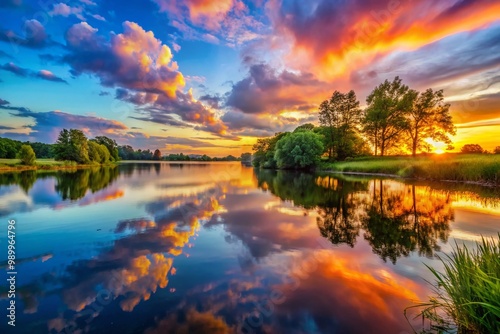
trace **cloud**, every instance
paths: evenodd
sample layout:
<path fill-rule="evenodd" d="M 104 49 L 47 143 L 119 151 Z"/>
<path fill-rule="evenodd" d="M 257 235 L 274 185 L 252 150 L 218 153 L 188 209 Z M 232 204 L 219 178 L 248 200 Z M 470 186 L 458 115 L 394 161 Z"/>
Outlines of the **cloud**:
<path fill-rule="evenodd" d="M 472 128 L 488 126 L 500 126 L 500 118 L 494 118 L 496 119 L 491 119 L 476 121 L 467 123 L 457 124 L 457 128 L 461 129 Z"/>
<path fill-rule="evenodd" d="M 39 70 L 35 75 L 35 76 L 44 80 L 58 82 L 67 83 L 67 81 L 55 75 L 51 72 L 47 70 Z"/>
<path fill-rule="evenodd" d="M 237 0 L 189 0 L 185 1 L 181 0 L 152 0 L 159 5 L 160 12 L 165 12 L 172 20 L 171 25 L 184 34 L 184 38 L 203 40 L 215 44 L 219 44 L 221 40 L 230 46 L 236 46 L 262 37 L 262 33 L 265 29 L 264 24 L 249 14 L 249 10 L 243 1 Z"/>
<path fill-rule="evenodd" d="M 17 117 L 28 118 L 32 118 L 35 123 L 27 126 L 30 131 L 28 135 L 18 134 L 26 137 L 31 141 L 35 141 L 49 143 L 55 142 L 61 130 L 65 128 L 68 129 L 73 128 L 77 125 L 88 137 L 94 137 L 100 135 L 109 135 L 124 130 L 128 130 L 127 126 L 120 122 L 93 116 L 77 115 L 59 111 L 39 112 L 35 112 L 23 107 L 11 107 L 7 101 L 1 100 L 7 103 L 0 104 L 0 109 L 18 111 L 11 114 Z"/>
<path fill-rule="evenodd" d="M 59 4 L 54 4 L 52 11 L 49 12 L 49 15 L 54 16 L 60 16 L 67 17 L 71 15 L 75 15 L 80 20 L 84 21 L 85 19 L 82 14 L 84 8 L 80 7 L 71 7 L 67 5 L 64 3 L 57 3 Z"/>
<path fill-rule="evenodd" d="M 240 110 L 245 113 L 254 114 L 259 114 L 263 113 L 272 114 L 276 114 L 286 109 L 292 110 L 296 110 L 304 105 L 310 104 L 311 100 L 319 102 L 321 98 L 326 98 L 325 88 L 326 84 L 316 79 L 311 73 L 295 73 L 285 70 L 279 73 L 273 69 L 270 65 L 264 64 L 255 64 L 250 66 L 248 76 L 242 80 L 234 84 L 226 100 L 226 105 Z"/>
<path fill-rule="evenodd" d="M 0 30 L 0 41 L 29 48 L 36 49 L 40 49 L 51 45 L 55 45 L 55 43 L 51 41 L 45 30 L 44 26 L 36 19 L 32 19 L 30 20 L 26 20 L 23 27 L 24 37 L 18 35 L 14 32 L 10 30 Z"/>
<path fill-rule="evenodd" d="M 182 89 L 185 85 L 185 80 L 183 75 L 179 70 L 170 48 L 157 39 L 151 31 L 147 32 L 134 22 L 123 22 L 124 33 L 112 35 L 109 42 L 97 34 L 97 29 L 84 22 L 74 25 L 67 31 L 66 36 L 67 45 L 70 52 L 62 57 L 62 61 L 70 65 L 75 76 L 85 73 L 93 74 L 100 79 L 102 85 L 106 87 L 118 87 L 115 98 L 129 102 L 141 107 L 142 115 L 139 119 L 165 124 L 171 123 L 174 119 L 171 115 L 178 115 L 183 121 L 196 124 L 207 131 L 224 135 L 226 128 L 217 118 L 214 112 L 205 107 L 201 102 L 195 100 L 191 91 L 183 94 Z M 182 124 L 178 121 L 176 125 Z"/>
<path fill-rule="evenodd" d="M 97 30 L 85 22 L 73 25 L 66 33 L 66 40 L 70 53 L 63 57 L 63 61 L 69 64 L 72 68 L 72 72 L 76 75 L 87 73 L 96 75 L 104 86 L 112 87 L 116 86 L 144 92 L 163 94 L 173 98 L 177 90 L 185 85 L 183 76 L 178 70 L 177 63 L 172 60 L 172 54 L 169 48 L 158 40 L 151 31 L 147 32 L 135 23 L 127 21 L 123 24 L 124 33 L 111 36 L 110 43 L 97 34 Z"/>
<path fill-rule="evenodd" d="M 67 84 L 67 81 L 57 76 L 50 71 L 46 70 L 34 71 L 28 69 L 22 68 L 16 65 L 12 62 L 10 62 L 0 66 L 0 70 L 4 70 L 12 73 L 18 76 L 23 77 L 32 77 L 41 79 L 49 81 L 65 83 Z"/>
<path fill-rule="evenodd" d="M 12 62 L 10 62 L 0 66 L 0 69 L 6 71 L 10 72 L 18 76 L 24 77 L 28 76 L 28 75 L 30 71 L 26 69 L 19 67 Z"/>
<path fill-rule="evenodd" d="M 267 7 L 274 27 L 274 36 L 279 36 L 290 45 L 291 52 L 286 60 L 290 64 L 298 68 L 307 68 L 325 80 L 347 75 L 352 67 L 364 66 L 370 63 L 378 56 L 398 50 L 413 50 L 453 34 L 482 28 L 498 20 L 499 2 L 486 0 L 450 2 L 445 4 L 429 0 L 401 1 L 356 0 L 347 2 L 338 2 L 326 0 L 315 0 L 306 4 L 298 0 L 270 0 Z"/>
<path fill-rule="evenodd" d="M 353 71 L 352 80 L 355 85 L 365 82 L 375 83 L 391 76 L 399 75 L 407 81 L 421 89 L 431 86 L 447 84 L 465 78 L 469 78 L 473 75 L 497 68 L 500 64 L 500 25 L 490 29 L 454 35 L 443 39 L 437 42 L 429 44 L 411 52 L 400 52 L 381 58 L 373 65 L 359 70 Z M 467 87 L 464 91 L 472 92 L 471 87 Z M 452 48 L 454 53 L 449 53 Z"/>

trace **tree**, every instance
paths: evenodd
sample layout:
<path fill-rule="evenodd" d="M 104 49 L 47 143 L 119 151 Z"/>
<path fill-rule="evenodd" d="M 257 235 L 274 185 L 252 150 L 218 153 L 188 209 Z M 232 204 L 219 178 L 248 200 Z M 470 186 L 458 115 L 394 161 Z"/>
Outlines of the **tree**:
<path fill-rule="evenodd" d="M 500 146 L 496 146 L 498 147 L 495 147 L 494 152 L 494 154 L 500 154 Z"/>
<path fill-rule="evenodd" d="M 53 145 L 39 142 L 33 142 L 35 143 L 30 142 L 26 142 L 26 144 L 31 146 L 35 153 L 36 157 L 40 159 L 40 158 L 45 159 L 54 157 L 53 152 Z"/>
<path fill-rule="evenodd" d="M 18 154 L 18 158 L 20 159 L 22 164 L 30 166 L 35 165 L 36 157 L 35 153 L 30 145 L 22 145 Z"/>
<path fill-rule="evenodd" d="M 275 150 L 277 142 L 289 134 L 287 131 L 283 133 L 276 133 L 274 137 L 258 139 L 256 144 L 253 145 L 254 157 L 253 164 L 255 167 L 270 168 L 276 168 L 277 166 L 275 158 Z"/>
<path fill-rule="evenodd" d="M 323 144 L 319 135 L 310 131 L 299 131 L 301 132 L 292 133 L 282 138 L 277 142 L 275 154 L 274 158 L 278 168 L 291 169 L 304 169 L 314 167 L 319 163 L 320 157 L 324 149 Z"/>
<path fill-rule="evenodd" d="M 108 149 L 105 145 L 99 144 L 94 140 L 90 140 L 88 143 L 89 147 L 89 159 L 91 162 L 95 162 L 101 164 L 108 163 L 112 159 Z"/>
<path fill-rule="evenodd" d="M 436 141 L 439 141 L 451 145 L 451 141 L 447 134 L 455 135 L 456 131 L 449 111 L 450 105 L 444 102 L 443 90 L 435 91 L 428 89 L 424 92 L 418 94 L 414 101 L 413 106 L 407 114 L 407 118 L 406 131 L 410 139 L 410 145 L 413 156 L 416 156 L 417 150 L 424 148 L 424 139 L 430 138 Z"/>
<path fill-rule="evenodd" d="M 461 153 L 462 153 L 481 154 L 485 152 L 483 148 L 478 144 L 465 144 L 461 149 Z"/>
<path fill-rule="evenodd" d="M 91 140 L 91 141 L 88 142 L 88 150 L 89 160 L 92 162 L 100 163 L 101 162 L 101 158 L 99 150 L 99 144 L 96 142 Z"/>
<path fill-rule="evenodd" d="M 0 158 L 12 159 L 16 158 L 16 154 L 20 149 L 22 145 L 22 143 L 18 141 L 9 139 L 7 138 L 0 138 Z"/>
<path fill-rule="evenodd" d="M 310 123 L 306 123 L 297 127 L 294 131 L 294 132 L 303 131 L 310 131 L 314 129 L 315 128 L 314 124 Z"/>
<path fill-rule="evenodd" d="M 407 127 L 407 121 L 406 116 L 411 109 L 414 101 L 417 95 L 417 92 L 404 85 L 398 76 L 392 82 L 386 81 L 375 88 L 367 98 L 367 106 L 363 120 L 363 129 L 365 133 L 369 138 L 374 148 L 375 155 L 377 155 L 379 148 L 381 157 L 390 149 L 399 143 L 400 137 L 402 133 Z"/>
<path fill-rule="evenodd" d="M 161 151 L 158 149 L 156 149 L 153 156 L 154 160 L 159 160 L 157 161 L 161 160 L 162 156 Z"/>
<path fill-rule="evenodd" d="M 58 138 L 54 146 L 55 160 L 65 160 L 74 161 L 81 164 L 87 163 L 89 161 L 88 146 L 88 141 L 82 130 L 72 129 L 69 130 L 63 129 L 60 133 Z"/>
<path fill-rule="evenodd" d="M 109 138 L 105 136 L 96 136 L 94 140 L 99 144 L 104 145 L 108 150 L 110 154 L 110 155 L 114 161 L 118 161 L 119 159 L 119 153 L 118 146 L 115 140 Z"/>
<path fill-rule="evenodd" d="M 356 93 L 352 90 L 345 94 L 335 91 L 330 99 L 322 102 L 320 106 L 319 115 L 320 124 L 327 128 L 327 147 L 329 155 L 329 160 L 333 159 L 334 153 L 339 160 L 344 160 L 347 156 L 346 149 L 348 144 L 347 137 L 358 129 L 361 119 L 362 112 L 359 106 L 360 104 L 356 97 Z"/>

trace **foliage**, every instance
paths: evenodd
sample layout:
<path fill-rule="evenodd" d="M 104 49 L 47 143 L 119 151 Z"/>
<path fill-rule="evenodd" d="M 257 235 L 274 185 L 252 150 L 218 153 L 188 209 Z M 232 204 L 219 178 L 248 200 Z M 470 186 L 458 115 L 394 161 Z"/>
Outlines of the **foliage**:
<path fill-rule="evenodd" d="M 18 141 L 9 139 L 7 138 L 0 138 L 0 158 L 3 158 L 12 159 L 16 158 L 17 153 L 20 149 L 22 145 L 22 143 Z"/>
<path fill-rule="evenodd" d="M 479 154 L 485 153 L 484 149 L 478 144 L 465 144 L 461 149 L 461 153 L 465 153 L 470 154 L 470 153 Z"/>
<path fill-rule="evenodd" d="M 36 157 L 35 153 L 30 145 L 22 145 L 18 154 L 17 158 L 21 160 L 21 164 L 29 166 L 31 166 L 35 165 Z"/>
<path fill-rule="evenodd" d="M 495 148 L 493 152 L 495 154 L 500 154 L 500 146 L 499 146 L 495 147 Z"/>
<path fill-rule="evenodd" d="M 247 164 L 251 163 L 252 159 L 252 153 L 242 153 L 241 156 L 241 161 L 244 163 L 249 163 Z"/>
<path fill-rule="evenodd" d="M 253 147 L 254 155 L 253 164 L 255 167 L 268 168 L 277 168 L 277 163 L 275 159 L 275 151 L 277 142 L 289 134 L 288 131 L 284 133 L 276 133 L 274 137 L 258 139 L 256 145 L 255 143 Z"/>
<path fill-rule="evenodd" d="M 156 160 L 161 160 L 162 156 L 161 151 L 158 149 L 156 149 L 153 155 L 153 159 Z"/>
<path fill-rule="evenodd" d="M 371 142 L 374 147 L 375 156 L 377 155 L 380 148 L 380 155 L 384 156 L 389 150 L 397 145 L 401 139 L 401 135 L 407 127 L 407 121 L 406 116 L 411 109 L 414 101 L 417 95 L 417 92 L 404 85 L 398 76 L 392 82 L 386 81 L 375 88 L 366 100 L 368 105 L 363 120 L 363 130 Z"/>
<path fill-rule="evenodd" d="M 39 142 L 35 142 L 31 143 L 32 142 L 27 142 L 26 144 L 30 145 L 33 149 L 38 160 L 39 159 L 49 159 L 54 158 L 53 148 L 53 144 L 48 144 Z"/>
<path fill-rule="evenodd" d="M 93 140 L 99 144 L 104 145 L 108 150 L 112 161 L 118 161 L 119 159 L 118 149 L 118 145 L 115 140 L 109 138 L 105 136 L 98 136 L 93 139 Z"/>
<path fill-rule="evenodd" d="M 361 118 L 362 112 L 359 106 L 360 104 L 356 97 L 355 91 L 351 91 L 345 94 L 335 91 L 329 100 L 325 100 L 320 104 L 319 113 L 319 118 L 320 124 L 328 131 L 323 131 L 326 141 L 326 148 L 330 161 L 335 157 L 339 160 L 343 160 L 349 156 L 347 147 L 350 145 L 350 135 L 357 131 Z"/>
<path fill-rule="evenodd" d="M 55 159 L 59 161 L 63 160 L 74 161 L 80 164 L 85 164 L 89 162 L 88 141 L 85 135 L 81 130 L 73 129 L 68 130 L 64 128 L 60 133 L 58 138 L 54 146 Z"/>
<path fill-rule="evenodd" d="M 443 102 L 444 98 L 443 90 L 435 91 L 429 89 L 422 93 L 418 93 L 418 96 L 414 99 L 413 106 L 408 112 L 406 116 L 406 132 L 410 140 L 410 147 L 413 156 L 416 156 L 417 150 L 421 149 L 425 144 L 424 139 L 430 138 L 436 141 L 448 144 L 450 149 L 452 148 L 450 139 L 447 134 L 455 135 L 456 131 L 449 111 L 450 105 Z"/>
<path fill-rule="evenodd" d="M 299 131 L 283 137 L 276 143 L 276 147 L 274 159 L 276 162 L 278 168 L 291 169 L 302 169 L 311 168 L 317 166 L 324 148 L 320 136 L 312 131 Z"/>
<path fill-rule="evenodd" d="M 294 131 L 294 132 L 305 131 L 310 131 L 314 129 L 315 128 L 314 124 L 309 123 L 305 123 L 297 127 Z"/>
<path fill-rule="evenodd" d="M 419 316 L 431 321 L 431 329 L 449 332 L 454 332 L 457 327 L 459 333 L 500 333 L 500 233 L 497 240 L 482 238 L 482 242 L 476 242 L 476 248 L 471 250 L 464 245 L 460 247 L 456 244 L 455 251 L 441 259 L 444 265 L 444 272 L 439 272 L 432 268 L 428 267 L 436 279 L 436 284 L 434 288 L 436 295 L 427 302 L 423 302 L 413 307 L 423 308 Z"/>
<path fill-rule="evenodd" d="M 92 162 L 102 164 L 108 163 L 110 162 L 112 158 L 110 154 L 109 150 L 106 146 L 102 144 L 98 144 L 96 141 L 92 140 L 91 139 L 88 143 L 89 149 L 89 160 Z"/>

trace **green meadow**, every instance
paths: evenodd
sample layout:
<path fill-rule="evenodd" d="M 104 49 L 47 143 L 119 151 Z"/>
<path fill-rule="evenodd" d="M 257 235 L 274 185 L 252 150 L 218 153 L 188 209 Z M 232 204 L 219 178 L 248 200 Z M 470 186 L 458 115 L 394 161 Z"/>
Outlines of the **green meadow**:
<path fill-rule="evenodd" d="M 356 158 L 348 161 L 340 162 L 322 162 L 320 169 L 330 171 L 348 173 L 386 174 L 406 178 L 447 181 L 468 182 L 475 182 L 495 185 L 500 183 L 500 155 L 484 154 L 456 154 L 448 153 L 448 154 L 413 157 L 372 157 Z"/>

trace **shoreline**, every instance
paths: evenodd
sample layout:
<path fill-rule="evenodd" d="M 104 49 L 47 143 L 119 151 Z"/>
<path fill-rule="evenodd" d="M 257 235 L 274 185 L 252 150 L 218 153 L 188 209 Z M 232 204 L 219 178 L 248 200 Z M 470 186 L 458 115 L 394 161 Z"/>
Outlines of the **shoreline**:
<path fill-rule="evenodd" d="M 482 181 L 478 181 L 462 180 L 464 181 L 457 180 L 435 179 L 429 178 L 405 177 L 395 174 L 381 173 L 359 172 L 349 172 L 330 170 L 317 170 L 317 172 L 323 172 L 335 174 L 351 175 L 366 176 L 379 176 L 387 178 L 395 179 L 419 181 L 435 182 L 439 182 L 454 183 L 475 185 L 480 186 L 489 187 L 493 188 L 498 187 L 495 183 Z"/>
<path fill-rule="evenodd" d="M 105 167 L 118 166 L 117 162 L 112 164 L 92 165 L 44 165 L 26 166 L 22 165 L 4 166 L 0 166 L 0 173 L 9 172 L 35 171 L 52 171 L 63 170 L 78 169 L 82 169 L 96 167 Z"/>

